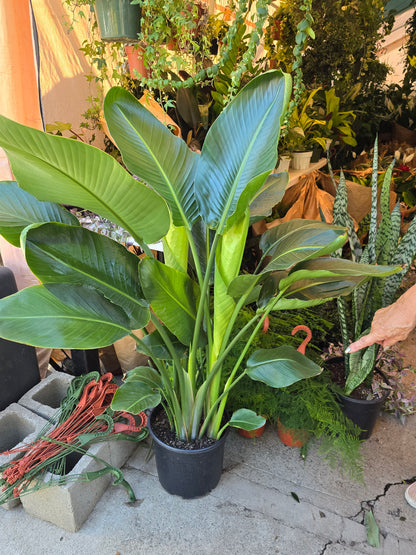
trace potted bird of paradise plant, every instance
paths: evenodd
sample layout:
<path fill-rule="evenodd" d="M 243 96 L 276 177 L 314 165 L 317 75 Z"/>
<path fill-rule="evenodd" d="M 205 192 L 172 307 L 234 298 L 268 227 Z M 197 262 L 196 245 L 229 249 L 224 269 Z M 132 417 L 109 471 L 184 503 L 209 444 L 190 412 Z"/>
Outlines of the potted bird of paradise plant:
<path fill-rule="evenodd" d="M 203 495 L 216 486 L 221 475 L 223 442 L 229 426 L 251 430 L 264 423 L 264 418 L 242 408 L 227 417 L 225 412 L 228 393 L 244 374 L 278 388 L 320 373 L 321 367 L 290 346 L 256 350 L 242 368 L 241 361 L 270 311 L 314 305 L 350 292 L 354 286 L 375 273 L 382 276 L 396 270 L 391 267 L 375 267 L 327 257 L 346 241 L 346 228 L 313 221 L 295 220 L 270 229 L 262 238 L 263 258 L 254 274 L 239 274 L 250 218 L 261 214 L 261 197 L 268 198 L 271 186 L 285 188 L 285 177 L 269 175 L 276 163 L 280 126 L 291 92 L 290 76 L 273 70 L 251 80 L 222 112 L 208 132 L 201 153 L 192 152 L 128 92 L 119 87 L 108 91 L 103 110 L 112 137 L 121 151 L 127 171 L 110 156 L 87 144 L 46 134 L 0 117 L 0 146 L 6 150 L 17 182 L 2 183 L 0 198 L 0 232 L 7 240 L 23 248 L 28 264 L 41 283 L 0 300 L 0 337 L 44 347 L 89 349 L 104 346 L 130 334 L 139 350 L 150 357 L 151 364 L 131 370 L 112 401 L 112 409 L 135 413 L 159 405 L 150 418 L 150 429 L 158 446 L 155 454 L 161 483 L 169 492 L 190 498 Z M 122 226 L 140 246 L 145 256 L 140 258 L 112 240 L 82 227 L 60 204 L 82 206 Z M 243 336 L 247 342 L 224 385 L 221 379 L 222 366 L 230 350 Z M 233 331 L 238 314 L 246 304 L 257 302 L 258 310 L 242 330 Z M 154 430 L 162 413 L 168 429 L 174 436 L 174 444 L 165 447 L 164 434 Z M 152 257 L 151 244 L 162 239 L 164 262 Z M 144 336 L 135 333 L 152 321 L 156 331 Z M 209 459 L 205 468 L 200 466 L 205 451 Z M 214 464 L 212 452 L 218 446 L 220 453 Z M 188 459 L 197 461 L 196 470 Z M 168 468 L 168 477 L 161 475 Z"/>

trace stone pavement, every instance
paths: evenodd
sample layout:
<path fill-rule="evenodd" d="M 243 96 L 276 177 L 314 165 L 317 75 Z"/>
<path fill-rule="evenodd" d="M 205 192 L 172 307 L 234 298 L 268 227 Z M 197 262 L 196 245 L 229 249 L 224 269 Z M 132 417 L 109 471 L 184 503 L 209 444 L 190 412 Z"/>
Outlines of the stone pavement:
<path fill-rule="evenodd" d="M 77 554 L 100 555 L 195 555 L 252 555 L 319 555 L 357 554 L 416 555 L 416 510 L 408 506 L 404 498 L 405 480 L 416 479 L 416 415 L 409 417 L 405 426 L 389 415 L 382 415 L 371 438 L 362 445 L 365 462 L 365 486 L 343 477 L 337 469 L 331 469 L 312 446 L 305 462 L 297 449 L 284 446 L 269 423 L 264 435 L 255 441 L 241 437 L 233 431 L 227 441 L 223 475 L 217 488 L 206 497 L 195 500 L 186 500 L 167 494 L 159 484 L 153 457 L 147 461 L 149 450 L 146 444 L 140 445 L 124 468 L 126 478 L 131 483 L 138 499 L 135 504 L 129 504 L 125 489 L 110 485 L 81 529 L 75 533 L 67 532 L 53 525 L 26 514 L 21 506 L 9 511 L 0 510 L 0 555 L 73 555 Z M 367 545 L 363 514 L 371 505 L 381 532 L 381 547 L 377 549 Z M 292 493 L 299 497 L 298 503 Z"/>

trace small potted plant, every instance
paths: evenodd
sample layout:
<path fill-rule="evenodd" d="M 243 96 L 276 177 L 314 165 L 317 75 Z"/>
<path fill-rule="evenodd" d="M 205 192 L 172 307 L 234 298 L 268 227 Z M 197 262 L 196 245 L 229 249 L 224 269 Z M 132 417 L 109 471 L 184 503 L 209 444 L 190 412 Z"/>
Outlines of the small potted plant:
<path fill-rule="evenodd" d="M 348 201 L 345 179 L 342 171 L 333 207 L 334 223 L 348 226 L 351 259 L 360 264 L 366 265 L 371 264 L 377 265 L 390 264 L 401 265 L 401 270 L 393 275 L 386 277 L 374 276 L 355 290 L 350 297 L 337 300 L 338 310 L 344 350 L 348 347 L 349 343 L 358 339 L 369 332 L 372 320 L 377 309 L 392 303 L 396 292 L 416 253 L 416 219 L 413 220 L 404 236 L 400 236 L 401 215 L 399 202 L 390 214 L 390 190 L 394 161 L 389 167 L 385 174 L 379 197 L 377 184 L 378 178 L 378 150 L 376 141 L 374 151 L 372 182 L 372 203 L 367 246 L 363 250 L 355 231 L 353 222 L 347 211 Z M 385 401 L 387 393 L 385 388 L 381 397 L 372 394 L 372 382 L 377 375 L 375 371 L 380 349 L 380 345 L 375 344 L 352 354 L 346 353 L 340 363 L 341 369 L 339 377 L 334 379 L 343 387 L 343 393 L 339 396 L 348 416 L 364 430 L 362 437 L 367 438 L 371 433 L 379 409 Z M 377 220 L 380 211 L 382 220 Z"/>
<path fill-rule="evenodd" d="M 299 106 L 295 106 L 290 118 L 286 140 L 288 149 L 291 153 L 292 158 L 291 165 L 292 169 L 299 170 L 308 169 L 313 152 L 313 145 L 321 141 L 325 142 L 327 138 L 322 136 L 318 130 L 320 127 L 325 126 L 325 120 L 315 118 L 310 115 L 314 97 L 319 89 L 316 89 L 307 94 L 304 101 Z"/>
<path fill-rule="evenodd" d="M 320 373 L 321 367 L 289 346 L 254 351 L 244 366 L 240 365 L 270 311 L 313 305 L 346 293 L 376 271 L 386 275 L 395 270 L 390 267 L 375 268 L 325 257 L 346 241 L 346 228 L 314 221 L 294 220 L 273 228 L 263 235 L 259 244 L 264 254 L 255 273 L 239 275 L 250 219 L 249 203 L 259 194 L 276 162 L 279 127 L 290 96 L 290 76 L 272 70 L 256 77 L 238 93 L 209 129 L 200 154 L 192 151 L 128 92 L 118 87 L 109 90 L 103 108 L 109 129 L 131 174 L 107 154 L 87 144 L 34 130 L 0 116 L 0 144 L 7 152 L 17 183 L 3 183 L 0 198 L 0 212 L 9 215 L 1 220 L 0 233 L 15 245 L 22 244 L 29 266 L 42 283 L 0 300 L 0 336 L 14 341 L 54 348 L 99 348 L 130 335 L 153 363 L 131 370 L 112 401 L 112 409 L 135 413 L 160 405 L 150 416 L 150 428 L 158 448 L 156 459 L 161 484 L 171 493 L 189 497 L 202 496 L 214 488 L 220 479 L 225 433 L 229 426 L 251 430 L 264 423 L 264 418 L 247 409 L 240 409 L 228 417 L 225 412 L 228 394 L 244 374 L 278 388 Z M 79 205 L 122 226 L 144 251 L 141 259 L 113 240 L 83 228 L 54 202 L 66 205 Z M 224 385 L 221 379 L 222 367 L 231 349 L 241 337 L 246 343 Z M 233 326 L 243 305 L 257 301 L 258 311 L 239 332 Z M 162 240 L 164 263 L 152 257 L 151 244 Z M 156 330 L 142 338 L 136 332 L 151 320 Z M 163 431 L 153 429 L 164 421 Z"/>

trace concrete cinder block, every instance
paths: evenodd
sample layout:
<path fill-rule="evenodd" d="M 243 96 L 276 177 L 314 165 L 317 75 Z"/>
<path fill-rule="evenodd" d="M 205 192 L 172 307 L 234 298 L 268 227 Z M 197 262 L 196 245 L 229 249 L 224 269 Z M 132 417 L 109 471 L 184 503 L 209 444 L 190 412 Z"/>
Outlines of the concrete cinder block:
<path fill-rule="evenodd" d="M 48 376 L 19 399 L 18 404 L 32 411 L 42 417 L 47 419 L 52 422 L 54 421 L 54 416 L 62 401 L 74 376 L 59 372 L 55 372 Z"/>
<path fill-rule="evenodd" d="M 19 452 L 6 455 L 1 453 L 34 441 L 41 430 L 47 424 L 44 419 L 14 402 L 0 413 L 0 466 L 22 457 Z M 8 501 L 0 506 L 8 510 L 14 507 L 20 503 L 20 499 L 16 498 Z"/>
<path fill-rule="evenodd" d="M 123 465 L 127 462 L 139 445 L 141 443 L 139 442 L 127 440 L 108 440 L 109 448 L 110 458 L 108 462 L 113 466 L 121 469 Z"/>
<path fill-rule="evenodd" d="M 68 474 L 69 482 L 64 485 L 53 485 L 29 494 L 22 496 L 21 501 L 25 511 L 34 516 L 54 524 L 59 527 L 71 532 L 79 530 L 110 483 L 112 475 L 108 474 L 89 482 L 75 476 L 81 473 L 95 471 L 103 468 L 103 464 L 87 455 L 83 455 Z M 110 461 L 109 445 L 108 441 L 91 445 L 89 453 L 106 461 Z M 49 479 L 52 475 L 46 475 L 45 480 Z M 74 480 L 70 481 L 73 476 Z"/>

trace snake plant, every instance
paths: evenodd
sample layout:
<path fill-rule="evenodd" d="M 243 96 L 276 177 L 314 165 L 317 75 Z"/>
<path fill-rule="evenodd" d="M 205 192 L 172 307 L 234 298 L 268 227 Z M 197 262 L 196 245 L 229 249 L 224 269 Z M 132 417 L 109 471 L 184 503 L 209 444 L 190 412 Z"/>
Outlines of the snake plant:
<path fill-rule="evenodd" d="M 376 268 L 327 256 L 346 241 L 346 228 L 296 219 L 269 230 L 260 241 L 264 256 L 254 274 L 239 274 L 250 220 L 250 206 L 256 205 L 256 213 L 273 184 L 284 190 L 286 180 L 279 175 L 268 177 L 276 162 L 280 127 L 291 92 L 290 76 L 272 70 L 250 81 L 223 111 L 208 132 L 201 153 L 192 152 L 129 93 L 121 88 L 112 88 L 105 99 L 104 112 L 110 133 L 122 154 L 126 169 L 105 153 L 89 145 L 66 138 L 49 135 L 0 117 L 0 145 L 6 150 L 17 182 L 2 183 L 0 194 L 0 233 L 13 244 L 22 246 L 29 266 L 42 283 L 0 300 L 0 337 L 44 347 L 88 349 L 106 346 L 127 335 L 134 337 L 138 349 L 150 357 L 151 365 L 132 369 L 114 397 L 112 409 L 138 412 L 163 402 L 178 437 L 190 440 L 204 434 L 217 439 L 225 429 L 222 419 L 229 390 L 244 374 L 278 388 L 319 373 L 321 368 L 289 346 L 254 352 L 243 369 L 241 361 L 270 311 L 315 305 L 347 292 L 374 272 L 384 275 L 392 268 Z M 145 256 L 140 258 L 115 241 L 80 226 L 61 204 L 85 208 L 122 226 L 140 246 Z M 262 424 L 264 419 L 243 408 L 233 414 L 228 424 L 250 430 Z M 225 385 L 221 377 L 222 365 L 231 349 L 243 336 L 247 342 Z M 257 301 L 258 311 L 240 332 L 232 331 L 240 308 Z M 163 239 L 163 262 L 152 257 L 151 244 Z M 156 330 L 141 339 L 135 330 L 144 329 L 150 320 Z"/>
<path fill-rule="evenodd" d="M 348 299 L 344 297 L 337 300 L 344 351 L 350 343 L 369 333 L 374 314 L 378 309 L 391 304 L 404 275 L 408 270 L 416 254 L 416 218 L 412 221 L 403 238 L 400 233 L 401 221 L 400 205 L 398 201 L 390 213 L 390 199 L 391 181 L 394 164 L 393 161 L 385 173 L 380 193 L 378 195 L 378 144 L 375 140 L 372 170 L 372 191 L 368 243 L 363 251 L 354 228 L 353 222 L 347 211 L 348 206 L 347 189 L 344 175 L 341 173 L 334 203 L 334 223 L 348 227 L 348 234 L 353 260 L 359 264 L 390 265 L 400 265 L 401 270 L 387 277 L 373 276 L 365 283 L 356 288 Z M 380 345 L 374 344 L 357 352 L 345 355 L 345 365 L 346 379 L 345 392 L 347 396 L 366 379 L 374 370 Z"/>

